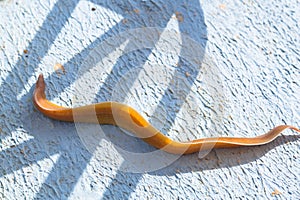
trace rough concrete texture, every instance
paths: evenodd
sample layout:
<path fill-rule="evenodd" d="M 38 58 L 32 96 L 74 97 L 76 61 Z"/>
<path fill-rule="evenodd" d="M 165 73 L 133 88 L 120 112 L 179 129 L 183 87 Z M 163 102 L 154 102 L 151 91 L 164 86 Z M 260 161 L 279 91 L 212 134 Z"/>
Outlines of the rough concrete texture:
<path fill-rule="evenodd" d="M 161 0 L 143 1 L 127 0 L 123 1 L 71 0 L 24 1 L 4 0 L 0 2 L 0 143 L 0 199 L 300 199 L 300 139 L 294 132 L 287 131 L 272 143 L 257 147 L 210 151 L 206 156 L 197 154 L 182 156 L 172 163 L 158 166 L 157 170 L 135 173 L 164 159 L 144 159 L 144 155 L 155 149 L 114 126 L 94 126 L 106 135 L 106 139 L 86 138 L 92 131 L 85 125 L 60 122 L 42 116 L 32 105 L 31 98 L 38 73 L 44 73 L 47 84 L 47 96 L 59 105 L 70 106 L 108 100 L 122 101 L 134 107 L 166 134 L 177 140 L 182 140 L 213 136 L 253 136 L 261 134 L 280 124 L 289 124 L 300 127 L 300 27 L 299 0 L 284 0 L 254 2 L 250 0 L 198 1 Z M 160 37 L 150 38 L 155 46 L 138 46 L 138 40 L 131 38 L 121 40 L 119 45 L 105 46 L 104 53 L 90 57 L 90 53 L 105 41 L 136 28 L 145 28 L 156 27 L 162 31 Z M 105 67 L 83 69 L 89 62 L 89 58 L 94 58 Z M 196 43 L 204 49 L 206 55 L 197 55 Z M 56 62 L 64 65 L 65 73 L 54 68 Z M 143 155 L 133 159 L 125 151 Z M 167 34 L 169 29 L 173 31 L 172 38 Z M 136 49 L 129 49 L 136 44 Z"/>

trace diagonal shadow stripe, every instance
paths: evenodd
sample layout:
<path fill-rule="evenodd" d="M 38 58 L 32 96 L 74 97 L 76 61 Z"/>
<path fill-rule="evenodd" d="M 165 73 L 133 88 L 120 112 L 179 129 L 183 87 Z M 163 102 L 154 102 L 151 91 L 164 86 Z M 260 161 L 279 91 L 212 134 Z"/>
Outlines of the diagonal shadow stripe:
<path fill-rule="evenodd" d="M 45 197 L 44 195 L 47 195 L 47 191 L 61 188 L 64 193 L 63 195 L 54 193 L 52 197 L 67 198 L 73 190 L 75 185 L 85 168 L 90 159 L 90 156 L 85 157 L 85 162 L 74 168 L 70 168 L 71 170 L 62 169 L 62 166 L 72 166 L 74 163 L 67 162 L 62 156 L 57 163 L 42 186 L 36 197 L 37 199 Z M 55 41 L 59 33 L 79 1 L 66 1 L 58 0 L 45 20 L 42 26 L 30 44 L 26 49 L 31 50 L 43 44 L 43 41 L 46 40 L 47 46 Z M 142 10 L 151 10 L 149 16 L 145 16 L 139 17 L 139 23 L 134 23 L 130 28 L 138 27 L 140 23 L 144 24 L 146 20 L 146 25 L 165 27 L 168 21 L 176 9 L 172 10 L 172 12 L 166 13 L 162 8 L 148 2 L 138 4 Z M 79 63 L 89 51 L 92 48 L 101 42 L 106 38 L 124 29 L 129 27 L 120 23 L 119 23 L 108 31 L 106 34 L 100 37 L 83 51 L 76 55 L 66 64 L 65 68 L 70 68 L 75 63 Z M 24 65 L 20 59 L 15 66 L 15 70 L 6 78 L 5 88 L 11 83 L 15 82 L 16 73 L 34 74 L 34 68 L 32 68 L 28 71 L 23 71 L 21 66 Z M 28 58 L 28 63 L 33 66 L 37 66 L 39 63 L 39 59 L 45 56 L 50 48 L 44 47 L 36 54 L 30 54 Z M 130 3 L 123 2 L 123 4 L 118 6 L 102 5 L 108 7 L 112 10 L 120 13 L 125 16 L 127 15 L 131 20 L 137 19 L 136 17 L 128 16 L 122 8 L 127 5 L 130 5 Z M 142 175 L 143 174 L 130 174 L 134 181 L 130 187 L 133 191 Z M 204 22 L 203 18 L 190 22 L 197 28 L 193 32 L 198 33 L 201 26 Z M 72 181 L 63 181 L 59 187 L 57 184 L 57 178 L 61 175 L 64 177 L 72 177 Z M 202 17 L 203 15 L 199 2 L 194 1 L 192 4 L 200 14 Z M 51 74 L 46 81 L 55 83 L 55 74 Z M 106 191 L 115 191 L 118 190 L 116 185 L 110 185 Z M 123 178 L 123 172 L 119 171 L 114 179 L 118 180 Z M 165 19 L 161 19 L 161 15 L 151 15 L 152 13 L 156 13 L 164 12 Z M 166 3 L 175 7 L 181 2 L 175 2 L 171 1 Z M 67 77 L 69 81 L 66 85 L 70 84 L 75 81 L 74 77 Z M 31 93 L 24 96 L 20 101 L 24 101 L 31 96 Z M 11 172 L 22 167 L 21 165 L 17 165 Z M 125 198 L 130 196 L 130 192 L 121 196 Z M 184 25 L 180 24 L 181 30 L 189 31 L 191 30 L 183 29 Z M 44 155 L 39 156 L 35 161 L 42 159 Z M 24 80 L 20 80 L 21 83 L 27 82 L 28 78 Z M 92 1 L 92 2 L 100 5 L 99 1 Z M 204 37 L 206 33 L 202 33 L 200 37 Z M 106 81 L 112 80 L 112 76 Z M 27 145 L 33 144 L 30 142 L 25 144 Z M 58 90 L 58 92 L 62 92 L 64 90 Z M 150 17 L 153 21 L 149 21 Z M 195 36 L 196 40 L 199 36 Z M 34 91 L 32 87 L 30 91 Z M 53 31 L 49 31 L 50 28 Z M 117 71 L 117 68 L 113 70 Z M 105 192 L 104 196 L 106 196 L 106 192 Z M 56 151 L 51 153 L 56 153 Z"/>
<path fill-rule="evenodd" d="M 102 41 L 105 36 L 109 35 L 114 32 L 119 28 L 120 24 L 119 24 L 114 27 L 107 33 L 103 36 L 98 39 L 90 45 L 88 46 L 90 47 L 86 48 L 87 51 L 84 50 L 84 51 L 79 54 L 75 56 L 66 64 L 66 68 L 67 68 L 69 64 L 74 63 L 75 60 L 83 57 L 81 56 L 88 52 L 88 48 L 89 49 L 93 46 Z M 42 187 L 40 191 L 46 191 L 50 188 L 49 187 L 47 187 L 53 183 L 53 178 L 51 177 L 56 177 L 57 172 L 54 169 L 49 175 Z M 72 183 L 68 183 L 68 188 L 67 186 L 64 190 L 64 195 L 62 196 L 66 197 L 70 194 L 74 187 L 75 183 L 76 182 Z M 72 172 L 68 171 L 67 173 L 69 177 L 69 175 L 73 175 L 74 179 L 77 180 L 79 179 L 80 173 L 73 174 Z M 43 192 L 40 192 L 36 197 L 36 199 L 43 198 L 43 195 L 42 197 Z M 85 168 L 87 164 L 88 163 L 85 163 L 79 167 L 83 171 Z M 64 161 L 60 159 L 59 159 L 57 163 L 57 165 L 63 164 Z M 140 177 L 141 176 L 137 176 L 135 180 L 138 180 L 136 181 L 137 183 Z M 52 73 L 48 79 L 50 80 L 54 75 Z M 163 21 L 164 25 L 164 27 L 167 22 L 168 21 Z M 170 14 L 167 19 L 168 19 L 172 16 Z M 133 182 L 132 187 L 136 185 Z M 68 83 L 71 83 L 75 80 L 73 80 Z M 127 194 L 130 195 L 130 194 L 131 193 Z M 58 91 L 61 92 L 63 91 Z M 89 157 L 88 160 L 90 159 Z"/>
<path fill-rule="evenodd" d="M 15 147 L 12 147 L 3 151 L 1 151 L 1 166 L 0 177 L 13 173 L 13 172 L 29 166 L 32 164 L 36 164 L 39 160 L 43 160 L 49 156 L 42 152 L 40 153 L 35 154 L 33 159 L 23 158 L 25 157 L 25 153 L 21 151 L 31 146 L 36 146 L 36 141 L 32 140 L 29 140 Z M 51 152 L 54 154 L 60 152 Z M 15 160 L 15 162 L 12 161 Z M 31 156 L 33 155 L 28 155 Z"/>
<path fill-rule="evenodd" d="M 79 0 L 70 1 L 66 1 L 58 0 L 53 7 L 51 11 L 47 16 L 39 30 L 31 41 L 27 48 L 28 52 L 29 51 L 33 53 L 28 54 L 26 61 L 31 67 L 29 69 L 25 67 L 20 67 L 24 65 L 23 59 L 21 58 L 18 60 L 11 72 L 4 82 L 6 86 L 7 85 L 12 84 L 18 73 L 19 74 L 27 74 L 26 78 L 30 77 L 34 72 L 35 67 L 40 63 L 40 59 L 44 57 L 48 51 L 50 46 L 55 40 L 63 27 L 66 23 L 72 12 L 75 8 Z M 27 83 L 29 79 L 25 79 L 20 83 Z"/>
<path fill-rule="evenodd" d="M 200 41 L 199 40 L 199 37 L 194 38 L 196 41 L 202 42 L 202 43 L 205 48 L 206 44 L 206 40 L 203 41 L 203 37 L 206 38 L 207 31 L 204 22 L 203 12 L 200 5 L 198 1 L 193 1 L 192 3 L 195 8 L 199 11 L 200 11 L 200 17 L 199 21 L 196 22 L 200 23 L 196 26 L 203 28 L 203 29 L 198 30 L 200 29 L 195 30 L 196 33 L 200 33 L 200 37 Z M 103 195 L 104 199 L 110 199 L 112 194 L 115 196 L 127 199 L 130 197 L 130 193 L 125 193 L 121 190 L 119 189 L 119 185 L 117 184 L 111 184 L 107 189 Z M 188 71 L 194 71 L 193 75 L 189 81 L 189 85 L 188 85 L 186 93 L 184 93 L 184 98 L 185 100 L 187 93 L 188 95 L 189 91 L 199 72 L 197 69 L 185 69 Z M 167 105 L 170 101 L 169 96 L 171 95 L 166 92 L 163 97 L 159 103 L 160 105 L 157 106 L 157 108 L 160 108 L 160 106 Z M 131 191 L 132 187 L 136 187 L 143 174 L 139 173 L 140 174 L 133 174 L 129 175 L 134 178 L 135 184 L 130 186 Z M 170 126 L 173 124 L 176 117 L 176 115 L 174 112 L 169 114 L 170 118 L 171 118 L 171 122 L 167 128 L 168 129 L 170 129 Z M 124 172 L 120 171 L 119 170 L 114 180 L 110 183 L 117 181 L 115 180 L 121 179 Z M 182 25 L 180 25 L 180 33 L 184 32 L 189 31 Z M 180 71 L 176 71 L 174 76 L 173 77 L 175 78 L 182 73 Z M 183 106 L 184 100 L 180 102 L 179 103 L 179 107 Z M 170 85 L 166 91 L 170 91 L 170 88 L 172 91 L 172 85 Z M 160 111 L 156 110 L 155 110 L 153 114 L 154 116 Z M 180 3 L 175 1 L 174 4 L 175 6 L 179 4 Z M 126 166 L 126 161 L 125 159 L 122 165 Z M 183 52 L 186 49 L 182 49 Z M 202 59 L 201 57 L 200 60 Z"/>
<path fill-rule="evenodd" d="M 17 119 L 17 123 L 13 124 L 13 120 L 9 121 L 14 125 L 9 128 L 14 128 L 15 124 L 20 124 L 22 120 L 21 118 L 28 113 L 23 109 L 32 109 L 32 105 L 21 107 L 19 102 L 16 99 L 18 92 L 22 90 L 23 85 L 28 81 L 28 77 L 33 74 L 36 66 L 40 63 L 39 58 L 44 57 L 48 51 L 49 45 L 54 42 L 62 28 L 71 14 L 76 5 L 78 1 L 73 1 L 65 2 L 67 1 L 58 0 L 53 7 L 51 11 L 47 16 L 39 30 L 26 49 L 33 53 L 26 55 L 26 63 L 24 63 L 23 57 L 25 57 L 24 55 L 20 57 L 5 80 L 1 86 L 1 91 L 5 91 L 7 93 L 12 93 L 12 95 L 2 95 L 4 103 L 8 100 L 4 99 L 8 96 L 16 98 L 9 99 L 9 103 L 4 107 L 2 108 L 4 113 L 15 114 L 14 110 L 20 110 L 25 113 L 16 113 L 21 115 L 15 116 L 13 117 Z M 27 146 L 36 146 L 34 141 L 30 140 L 19 145 L 15 148 L 11 148 L 14 152 L 15 150 L 20 157 L 16 157 L 17 155 L 10 156 L 6 159 L 13 160 L 16 159 L 13 166 L 9 167 L 5 173 L 12 173 L 12 172 L 30 164 L 29 162 L 19 163 L 18 159 L 23 157 L 16 150 L 16 149 L 20 150 Z M 37 154 L 35 158 L 32 162 L 36 163 L 37 161 L 46 157 L 48 155 Z M 32 93 L 26 95 L 19 101 L 24 102 L 28 102 L 27 99 Z M 8 150 L 2 151 L 1 154 L 6 156 L 12 154 L 8 153 L 12 150 L 9 149 Z M 26 77 L 23 81 L 19 74 L 26 75 L 30 75 L 21 77 Z M 5 167 L 7 162 L 5 160 L 1 166 Z M 11 85 L 16 85 L 19 87 L 12 89 Z M 27 67 L 28 64 L 32 67 Z M 2 172 L 1 176 L 5 175 Z M 10 116 L 6 118 L 12 118 Z"/>

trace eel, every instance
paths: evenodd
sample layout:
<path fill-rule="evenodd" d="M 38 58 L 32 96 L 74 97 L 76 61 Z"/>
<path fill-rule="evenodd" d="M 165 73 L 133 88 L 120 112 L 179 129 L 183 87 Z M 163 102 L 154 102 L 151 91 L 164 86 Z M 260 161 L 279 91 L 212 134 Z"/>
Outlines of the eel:
<path fill-rule="evenodd" d="M 277 126 L 265 134 L 254 137 L 219 137 L 205 138 L 182 142 L 173 140 L 162 133 L 153 126 L 135 110 L 131 106 L 116 102 L 104 102 L 72 108 L 64 107 L 57 105 L 47 100 L 45 93 L 45 82 L 42 74 L 40 74 L 36 83 L 36 86 L 33 95 L 33 102 L 35 107 L 46 116 L 56 120 L 71 122 L 94 123 L 101 124 L 105 124 L 118 126 L 131 132 L 147 143 L 157 148 L 173 154 L 188 154 L 198 152 L 201 150 L 208 150 L 214 148 L 230 148 L 246 146 L 254 146 L 267 144 L 275 139 L 280 133 L 286 129 L 291 129 L 295 131 L 300 132 L 298 128 L 288 125 L 281 125 Z"/>

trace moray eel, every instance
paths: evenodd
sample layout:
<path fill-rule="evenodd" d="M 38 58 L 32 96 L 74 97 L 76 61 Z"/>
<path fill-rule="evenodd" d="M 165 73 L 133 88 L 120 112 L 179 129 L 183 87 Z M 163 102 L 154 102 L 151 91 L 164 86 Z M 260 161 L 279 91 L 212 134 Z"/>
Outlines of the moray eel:
<path fill-rule="evenodd" d="M 254 146 L 266 144 L 274 140 L 280 133 L 286 129 L 291 129 L 300 132 L 300 130 L 290 125 L 281 125 L 274 128 L 267 133 L 256 137 L 223 137 L 205 138 L 182 142 L 175 141 L 161 133 L 161 132 L 154 127 L 135 110 L 127 105 L 115 102 L 105 102 L 78 107 L 72 108 L 63 107 L 55 104 L 47 100 L 45 93 L 45 82 L 42 74 L 40 74 L 37 81 L 33 96 L 33 102 L 36 108 L 46 116 L 56 120 L 71 122 L 96 123 L 114 125 L 125 129 L 133 133 L 147 143 L 157 148 L 173 154 L 188 154 L 197 152 L 201 150 L 206 150 L 214 148 L 229 148 L 247 146 Z"/>

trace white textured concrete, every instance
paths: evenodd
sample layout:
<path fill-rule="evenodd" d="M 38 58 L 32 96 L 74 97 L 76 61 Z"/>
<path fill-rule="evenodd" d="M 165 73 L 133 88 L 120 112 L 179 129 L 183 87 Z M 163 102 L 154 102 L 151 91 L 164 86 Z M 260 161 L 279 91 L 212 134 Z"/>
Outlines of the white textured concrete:
<path fill-rule="evenodd" d="M 91 126 L 54 121 L 44 116 L 33 107 L 31 97 L 38 73 L 44 73 L 47 84 L 47 96 L 55 102 L 65 106 L 71 106 L 110 100 L 124 102 L 134 107 L 164 133 L 177 140 L 185 140 L 213 136 L 253 136 L 262 134 L 277 125 L 288 124 L 300 127 L 300 29 L 299 0 L 261 1 L 196 1 L 133 1 L 62 0 L 30 1 L 2 0 L 0 4 L 0 116 L 0 199 L 200 199 L 300 199 L 300 137 L 289 130 L 272 143 L 259 147 L 209 151 L 205 154 L 197 154 L 175 157 L 157 152 L 153 154 L 154 149 L 128 133 L 113 126 Z M 55 63 L 63 64 L 66 74 L 54 70 Z M 155 27 L 160 35 L 150 35 L 148 27 Z"/>

